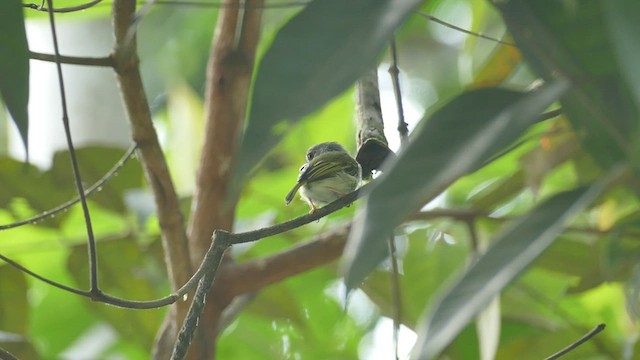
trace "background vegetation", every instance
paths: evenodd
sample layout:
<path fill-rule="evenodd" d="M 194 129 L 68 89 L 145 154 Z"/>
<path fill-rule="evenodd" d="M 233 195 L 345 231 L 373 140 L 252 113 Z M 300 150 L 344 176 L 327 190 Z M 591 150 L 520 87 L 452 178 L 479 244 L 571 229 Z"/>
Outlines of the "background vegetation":
<path fill-rule="evenodd" d="M 607 329 L 565 357 L 577 359 L 631 359 L 637 356 L 640 268 L 637 156 L 640 76 L 635 61 L 639 55 L 637 19 L 640 7 L 635 1 L 445 0 L 396 2 L 373 0 L 247 3 L 247 11 L 239 3 L 159 1 L 139 11 L 134 23 L 129 1 L 102 1 L 85 10 L 56 14 L 56 24 L 114 20 L 115 45 L 112 54 L 92 54 L 117 73 L 128 119 L 113 117 L 114 124 L 130 122 L 138 156 L 128 160 L 125 148 L 88 144 L 75 149 L 84 188 L 98 182 L 116 165 L 116 171 L 87 198 L 99 261 L 97 273 L 101 292 L 133 300 L 157 299 L 174 291 L 193 274 L 208 247 L 213 228 L 243 232 L 277 224 L 308 212 L 301 200 L 286 208 L 283 198 L 293 184 L 307 147 L 323 141 L 339 141 L 356 154 L 353 83 L 378 63 L 382 106 L 391 148 L 400 148 L 394 93 L 386 70 L 392 61 L 387 46 L 395 36 L 405 118 L 411 130 L 410 141 L 355 205 L 286 232 L 254 242 L 233 246 L 223 262 L 199 327 L 204 335 L 191 347 L 190 358 L 251 359 L 393 359 L 392 318 L 401 317 L 399 357 L 458 359 L 538 359 L 550 356 L 602 323 Z M 167 358 L 192 297 L 173 306 L 147 310 L 123 309 L 58 289 L 8 264 L 17 263 L 39 275 L 74 288 L 95 290 L 88 259 L 86 222 L 80 204 L 53 215 L 45 213 L 77 196 L 69 150 L 54 153 L 50 167 L 39 167 L 8 155 L 6 145 L 0 161 L 0 290 L 0 346 L 21 359 L 50 358 Z M 27 52 L 22 22 L 47 24 L 48 14 L 39 5 L 3 0 L 0 7 L 0 89 L 11 116 L 4 121 L 26 135 L 27 123 L 28 66 L 44 56 Z M 386 240 L 393 233 L 397 250 L 401 304 L 395 303 Z M 136 60 L 125 50 L 137 47 L 146 96 L 134 93 Z M 101 100 L 88 93 L 79 100 L 94 109 Z M 55 1 L 55 8 L 75 7 L 82 1 Z M 442 24 L 442 20 L 473 32 L 474 36 Z M 51 109 L 50 121 L 60 121 L 59 108 Z M 2 132 L 3 139 L 21 140 L 19 135 Z M 238 26 L 223 25 L 230 19 L 242 19 Z M 31 88 L 46 79 L 31 78 Z M 71 123 L 84 121 L 69 113 Z"/>

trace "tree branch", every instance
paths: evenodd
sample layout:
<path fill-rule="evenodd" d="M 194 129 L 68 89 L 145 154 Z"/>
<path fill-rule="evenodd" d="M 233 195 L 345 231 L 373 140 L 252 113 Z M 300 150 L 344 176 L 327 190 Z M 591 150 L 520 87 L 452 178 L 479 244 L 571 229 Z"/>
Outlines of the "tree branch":
<path fill-rule="evenodd" d="M 137 56 L 135 36 L 128 44 L 124 42 L 127 30 L 135 10 L 135 0 L 113 0 L 113 17 L 116 42 L 113 55 L 118 80 L 130 123 L 133 140 L 138 146 L 140 158 L 145 174 L 154 196 L 166 257 L 166 263 L 172 289 L 176 289 L 182 284 L 188 281 L 192 272 L 190 267 L 185 229 L 177 195 L 161 148 L 152 121 L 147 99 L 143 87 L 138 65 L 139 61 Z"/>
<path fill-rule="evenodd" d="M 337 259 L 342 254 L 350 229 L 351 223 L 332 229 L 290 249 L 262 258 L 232 265 L 225 267 L 220 275 L 220 282 L 226 283 L 231 294 L 236 296 L 257 291 L 267 286 L 315 268 Z"/>
<path fill-rule="evenodd" d="M 403 105 L 400 84 L 399 75 L 400 71 L 398 66 L 397 53 L 395 38 L 392 38 L 390 42 L 391 63 L 388 69 L 389 75 L 390 73 L 395 98 L 398 120 L 397 130 L 400 136 L 401 143 L 404 145 L 408 139 L 408 125 L 405 120 L 404 115 Z"/>
<path fill-rule="evenodd" d="M 91 66 L 106 67 L 113 67 L 114 65 L 113 60 L 111 56 L 102 57 L 98 58 L 92 57 L 83 57 L 67 56 L 59 55 L 59 61 L 64 64 L 77 65 Z M 48 54 L 30 51 L 30 58 L 37 60 L 51 62 L 56 62 L 56 57 L 52 54 Z"/>
<path fill-rule="evenodd" d="M 244 4 L 240 5 L 235 2 L 227 1 L 218 2 L 204 1 L 192 1 L 170 0 L 157 0 L 156 5 L 165 5 L 188 6 L 193 7 L 216 8 L 230 8 L 228 7 L 247 9 L 263 9 L 267 10 L 272 9 L 278 9 L 298 7 L 302 7 L 307 5 L 312 1 L 283 1 L 274 3 L 266 4 L 263 1 L 258 4 Z"/>
<path fill-rule="evenodd" d="M 236 199 L 228 199 L 227 193 L 236 149 L 243 127 L 260 28 L 263 0 L 232 0 L 220 11 L 207 66 L 207 76 L 205 96 L 205 132 L 188 229 L 191 265 L 199 264 L 211 240 L 211 235 L 216 229 L 231 231 L 234 219 Z M 199 336 L 207 341 L 197 341 L 192 348 L 201 358 L 211 359 L 215 350 L 215 343 L 221 315 L 231 298 L 226 295 L 219 289 L 215 291 L 217 301 L 208 301 L 205 307 Z M 245 8 L 249 3 L 252 8 Z"/>
<path fill-rule="evenodd" d="M 170 173 L 153 124 L 147 98 L 143 86 L 139 68 L 139 61 L 136 48 L 136 35 L 128 36 L 128 30 L 135 14 L 135 0 L 113 0 L 112 18 L 114 25 L 115 43 L 112 55 L 114 66 L 129 119 L 133 140 L 137 145 L 144 172 L 154 197 L 165 257 L 165 262 L 172 290 L 175 290 L 190 279 L 192 271 L 183 214 L 181 212 L 178 199 Z M 173 335 L 178 327 L 178 321 L 184 317 L 188 309 L 188 303 L 183 301 L 176 303 L 162 328 Z M 160 335 L 156 339 L 163 339 L 168 337 Z M 154 346 L 154 354 L 158 350 Z"/>
<path fill-rule="evenodd" d="M 377 69 L 375 67 L 362 76 L 356 83 L 356 119 L 357 133 L 356 140 L 358 148 L 356 159 L 361 166 L 363 179 L 367 180 L 372 177 L 372 171 L 380 169 L 383 162 L 392 152 L 388 147 L 388 143 L 384 133 L 384 125 L 381 108 L 378 83 Z"/>
<path fill-rule="evenodd" d="M 210 58 L 207 68 L 207 85 L 205 97 L 205 116 L 206 124 L 203 148 L 196 180 L 196 184 L 188 230 L 192 264 L 200 263 L 214 229 L 231 230 L 236 203 L 227 198 L 227 190 L 233 158 L 242 128 L 248 96 L 259 30 L 261 10 L 252 10 L 240 11 L 240 0 L 235 0 L 236 7 L 231 6 L 222 10 L 217 24 L 216 35 L 212 43 Z"/>
<path fill-rule="evenodd" d="M 212 287 L 218 267 L 221 262 L 225 252 L 231 244 L 230 239 L 232 235 L 224 231 L 216 230 L 211 240 L 212 246 L 212 251 L 208 253 L 203 262 L 209 269 L 199 283 L 193 300 L 191 306 L 180 331 L 171 356 L 171 360 L 181 360 L 185 358 L 197 327 L 200 317 L 203 313 L 207 297 Z"/>

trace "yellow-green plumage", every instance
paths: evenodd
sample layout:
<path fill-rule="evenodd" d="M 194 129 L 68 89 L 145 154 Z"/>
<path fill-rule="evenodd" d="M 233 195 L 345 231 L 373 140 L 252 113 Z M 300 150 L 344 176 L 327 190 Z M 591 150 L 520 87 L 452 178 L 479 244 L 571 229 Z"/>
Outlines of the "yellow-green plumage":
<path fill-rule="evenodd" d="M 316 210 L 318 205 L 324 205 L 336 200 L 357 188 L 361 179 L 361 171 L 360 166 L 346 151 L 341 145 L 331 142 L 318 144 L 312 147 L 307 151 L 307 163 L 302 166 L 296 184 L 285 198 L 286 205 L 290 203 L 299 189 L 302 197 L 311 207 L 312 212 Z"/>

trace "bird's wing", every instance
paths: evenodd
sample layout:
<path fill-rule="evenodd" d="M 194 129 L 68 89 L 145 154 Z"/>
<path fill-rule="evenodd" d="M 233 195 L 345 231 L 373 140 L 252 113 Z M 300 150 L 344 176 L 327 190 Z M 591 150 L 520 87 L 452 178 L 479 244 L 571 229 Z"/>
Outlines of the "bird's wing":
<path fill-rule="evenodd" d="M 298 178 L 298 183 L 311 182 L 316 181 L 331 177 L 340 172 L 341 171 L 345 171 L 350 174 L 356 175 L 358 171 L 357 164 L 343 161 L 335 161 L 333 154 L 324 154 L 329 156 L 323 156 L 323 158 L 317 158 L 313 161 L 302 168 Z"/>

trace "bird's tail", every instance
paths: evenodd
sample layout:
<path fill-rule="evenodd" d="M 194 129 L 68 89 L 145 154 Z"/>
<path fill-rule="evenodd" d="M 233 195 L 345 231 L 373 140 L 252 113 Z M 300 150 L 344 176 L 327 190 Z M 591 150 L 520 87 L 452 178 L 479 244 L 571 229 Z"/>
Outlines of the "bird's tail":
<path fill-rule="evenodd" d="M 293 200 L 293 199 L 296 193 L 302 184 L 301 183 L 297 183 L 287 195 L 285 199 L 286 206 L 287 205 Z"/>

